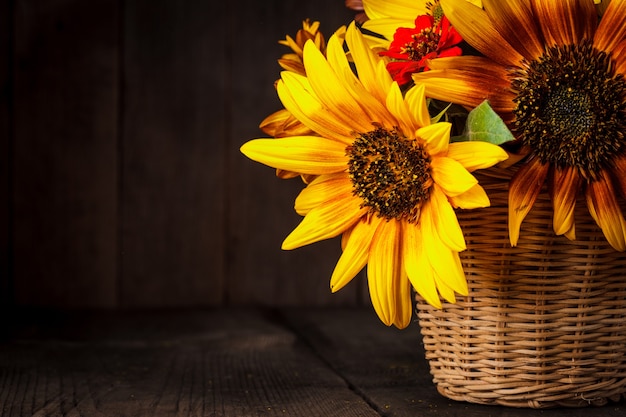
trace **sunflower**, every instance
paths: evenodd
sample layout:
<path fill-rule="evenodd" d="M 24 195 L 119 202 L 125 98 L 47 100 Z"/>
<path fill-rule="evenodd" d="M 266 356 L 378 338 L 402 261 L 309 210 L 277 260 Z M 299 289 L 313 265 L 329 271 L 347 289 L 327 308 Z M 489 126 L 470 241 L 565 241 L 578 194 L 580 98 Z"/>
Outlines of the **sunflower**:
<path fill-rule="evenodd" d="M 574 207 L 579 193 L 584 193 L 589 211 L 612 246 L 619 251 L 626 251 L 626 222 L 619 205 L 626 197 L 626 82 L 626 0 L 611 0 L 598 22 L 598 12 L 592 0 L 555 1 L 551 0 L 483 0 L 483 10 L 462 0 L 440 0 L 446 15 L 465 40 L 483 55 L 445 58 L 432 61 L 429 73 L 413 74 L 414 81 L 425 86 L 427 96 L 472 107 L 487 99 L 515 134 L 524 158 L 509 185 L 509 232 L 511 244 L 517 245 L 521 224 L 533 205 L 543 186 L 547 184 L 553 206 L 553 227 L 556 234 L 575 239 Z"/>
<path fill-rule="evenodd" d="M 487 206 L 489 202 L 486 194 L 470 171 L 491 166 L 508 157 L 500 147 L 484 142 L 449 143 L 450 123 L 431 123 L 423 88 L 412 88 L 404 95 L 386 70 L 384 61 L 371 50 L 353 21 L 344 33 L 351 60 L 347 58 L 341 36 L 334 35 L 328 40 L 327 59 L 311 41 L 304 45 L 304 61 L 307 77 L 285 70 L 277 86 L 279 97 L 286 109 L 317 135 L 254 139 L 241 146 L 242 153 L 251 159 L 272 167 L 317 176 L 296 198 L 295 211 L 305 217 L 282 243 L 283 249 L 292 249 L 341 235 L 343 251 L 332 274 L 330 285 L 333 292 L 342 288 L 366 266 L 372 305 L 383 323 L 403 328 L 409 324 L 412 312 L 411 284 L 430 304 L 441 306 L 440 296 L 453 303 L 456 293 L 467 295 L 467 285 L 458 254 L 465 249 L 465 241 L 453 208 L 475 208 Z"/>

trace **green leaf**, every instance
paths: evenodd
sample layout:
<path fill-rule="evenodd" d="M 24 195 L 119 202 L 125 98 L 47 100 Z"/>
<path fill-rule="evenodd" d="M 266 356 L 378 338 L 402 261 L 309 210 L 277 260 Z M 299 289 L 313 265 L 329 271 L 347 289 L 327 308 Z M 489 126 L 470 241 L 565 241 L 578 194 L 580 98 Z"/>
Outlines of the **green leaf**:
<path fill-rule="evenodd" d="M 515 138 L 502 119 L 490 106 L 487 100 L 486 100 L 469 112 L 463 134 L 452 139 L 454 141 L 483 141 L 498 145 L 514 140 Z"/>

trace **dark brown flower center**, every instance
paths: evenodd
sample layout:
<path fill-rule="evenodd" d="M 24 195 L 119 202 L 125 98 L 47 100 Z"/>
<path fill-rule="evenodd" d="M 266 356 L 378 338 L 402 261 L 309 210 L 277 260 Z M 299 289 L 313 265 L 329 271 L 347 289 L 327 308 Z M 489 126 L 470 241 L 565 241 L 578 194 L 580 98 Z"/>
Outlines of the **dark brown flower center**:
<path fill-rule="evenodd" d="M 580 44 L 550 47 L 539 59 L 524 63 L 524 69 L 513 74 L 514 80 L 512 84 L 518 94 L 514 101 L 517 106 L 515 110 L 516 122 L 514 129 L 524 144 L 545 163 L 553 164 L 559 167 L 576 167 L 587 180 L 594 180 L 598 172 L 609 166 L 616 156 L 623 155 L 626 151 L 624 136 L 626 129 L 626 82 L 622 74 L 615 74 L 614 65 L 609 55 L 594 48 L 590 42 L 584 41 Z"/>
<path fill-rule="evenodd" d="M 434 184 L 430 174 L 430 157 L 419 140 L 409 139 L 403 136 L 396 130 L 392 131 L 379 127 L 374 130 L 360 136 L 346 150 L 349 160 L 349 175 L 354 187 L 354 194 L 362 199 L 362 207 L 370 207 L 370 212 L 386 219 L 403 219 L 416 224 L 419 220 L 422 204 L 428 200 L 431 186 Z"/>
<path fill-rule="evenodd" d="M 543 118 L 551 128 L 553 134 L 561 136 L 563 138 L 562 142 L 576 142 L 580 139 L 588 136 L 592 134 L 596 119 L 596 115 L 592 106 L 592 98 L 586 92 L 579 89 L 574 90 L 572 87 L 558 86 L 549 96 L 543 110 Z"/>
<path fill-rule="evenodd" d="M 438 48 L 439 42 L 441 36 L 440 33 L 436 32 L 433 27 L 429 27 L 419 30 L 421 32 L 411 35 L 412 42 L 405 44 L 401 51 L 407 54 L 412 61 L 419 61 L 432 52 L 436 52 Z"/>

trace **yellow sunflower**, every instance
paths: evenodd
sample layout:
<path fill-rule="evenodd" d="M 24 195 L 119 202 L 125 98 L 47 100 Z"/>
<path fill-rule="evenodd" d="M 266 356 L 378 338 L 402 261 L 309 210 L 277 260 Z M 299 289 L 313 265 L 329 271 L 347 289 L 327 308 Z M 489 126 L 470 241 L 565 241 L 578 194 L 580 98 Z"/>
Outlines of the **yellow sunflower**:
<path fill-rule="evenodd" d="M 487 206 L 490 201 L 470 171 L 491 166 L 508 157 L 500 147 L 482 142 L 449 143 L 450 124 L 446 123 L 431 124 L 423 88 L 412 88 L 404 96 L 385 68 L 385 63 L 368 46 L 353 22 L 344 34 L 352 62 L 347 59 L 341 36 L 333 35 L 328 41 L 326 58 L 311 41 L 304 46 L 304 63 L 307 77 L 285 70 L 277 86 L 278 95 L 286 109 L 317 135 L 253 139 L 240 148 L 247 157 L 272 167 L 317 176 L 299 195 L 295 202 L 295 210 L 305 218 L 285 239 L 282 249 L 292 249 L 341 235 L 343 252 L 332 275 L 330 285 L 333 292 L 338 291 L 367 265 L 368 283 L 373 306 L 382 322 L 402 328 L 409 324 L 412 312 L 411 284 L 427 301 L 436 306 L 441 306 L 439 295 L 453 303 L 456 293 L 467 294 L 467 284 L 457 252 L 465 250 L 465 241 L 453 208 L 475 208 Z"/>
<path fill-rule="evenodd" d="M 626 79 L 626 0 L 611 0 L 600 20 L 593 0 L 554 1 L 550 0 L 484 0 L 482 9 L 461 0 L 440 0 L 446 15 L 465 40 L 483 55 L 443 58 L 432 61 L 431 72 L 413 75 L 414 81 L 425 84 L 427 96 L 472 107 L 487 99 L 515 133 L 526 157 L 511 181 L 509 195 L 509 233 L 512 246 L 517 244 L 521 223 L 533 205 L 543 185 L 547 183 L 554 209 L 553 226 L 556 234 L 575 239 L 574 208 L 579 191 L 584 192 L 588 209 L 611 245 L 620 252 L 626 250 L 626 222 L 619 203 L 626 197 Z"/>

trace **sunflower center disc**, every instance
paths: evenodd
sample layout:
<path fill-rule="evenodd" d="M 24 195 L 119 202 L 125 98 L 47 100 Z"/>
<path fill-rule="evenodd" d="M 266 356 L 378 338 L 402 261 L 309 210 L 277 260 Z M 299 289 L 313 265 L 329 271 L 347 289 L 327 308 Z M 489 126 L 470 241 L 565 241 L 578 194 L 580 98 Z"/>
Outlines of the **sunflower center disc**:
<path fill-rule="evenodd" d="M 560 86 L 549 96 L 543 113 L 544 119 L 550 127 L 551 134 L 561 136 L 563 141 L 575 141 L 580 138 L 588 137 L 592 132 L 596 117 L 593 111 L 590 98 L 586 93 L 576 90 L 574 90 L 570 87 Z"/>
<path fill-rule="evenodd" d="M 422 204 L 429 199 L 429 190 L 433 183 L 430 173 L 430 158 L 424 147 L 416 140 L 410 140 L 401 135 L 396 131 L 389 131 L 380 127 L 357 138 L 346 150 L 349 160 L 349 175 L 354 187 L 354 194 L 362 198 L 362 207 L 369 207 L 370 211 L 386 219 L 404 219 L 410 222 L 418 222 Z"/>
<path fill-rule="evenodd" d="M 518 93 L 514 101 L 517 106 L 514 111 L 516 122 L 514 129 L 522 141 L 545 163 L 553 164 L 559 167 L 576 167 L 585 178 L 594 179 L 601 170 L 611 165 L 611 160 L 625 152 L 624 133 L 626 126 L 626 82 L 621 74 L 615 74 L 614 65 L 609 55 L 596 49 L 590 42 L 584 41 L 579 44 L 551 47 L 538 59 L 524 63 L 524 69 L 513 73 L 512 86 Z"/>

